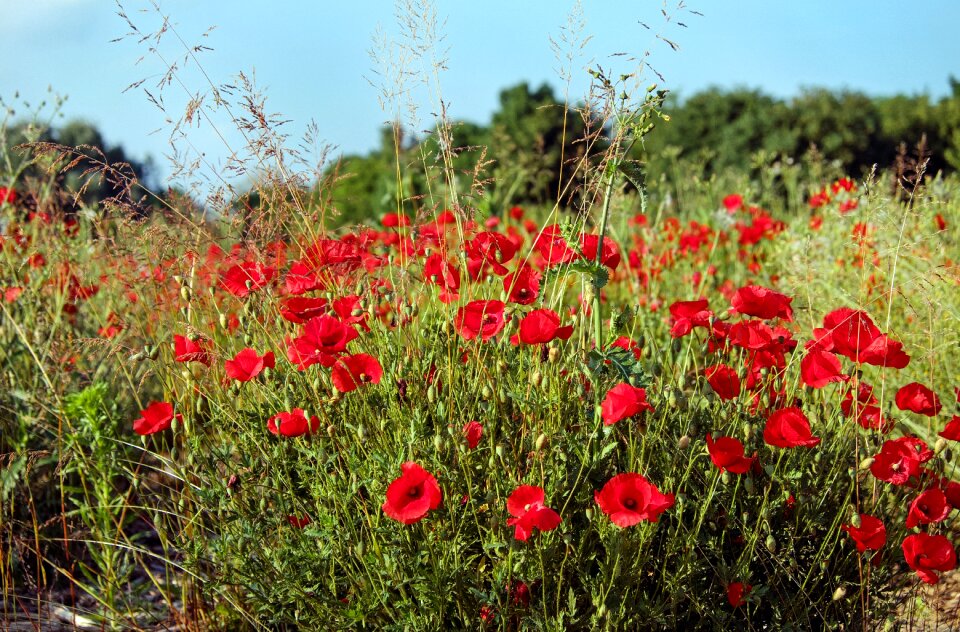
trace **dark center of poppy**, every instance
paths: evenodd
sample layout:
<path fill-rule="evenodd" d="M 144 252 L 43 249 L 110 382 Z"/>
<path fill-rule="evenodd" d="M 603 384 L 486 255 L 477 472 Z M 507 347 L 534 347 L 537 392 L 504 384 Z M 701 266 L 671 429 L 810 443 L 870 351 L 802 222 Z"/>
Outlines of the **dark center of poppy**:
<path fill-rule="evenodd" d="M 408 490 L 407 495 L 412 498 L 417 498 L 421 495 L 421 491 L 419 487 L 412 487 Z"/>
<path fill-rule="evenodd" d="M 635 508 L 637 504 L 636 499 L 628 497 L 623 500 L 623 504 L 626 508 L 631 510 Z"/>
<path fill-rule="evenodd" d="M 483 317 L 482 322 L 484 326 L 494 324 L 496 321 L 496 317 L 491 314 L 485 314 Z"/>

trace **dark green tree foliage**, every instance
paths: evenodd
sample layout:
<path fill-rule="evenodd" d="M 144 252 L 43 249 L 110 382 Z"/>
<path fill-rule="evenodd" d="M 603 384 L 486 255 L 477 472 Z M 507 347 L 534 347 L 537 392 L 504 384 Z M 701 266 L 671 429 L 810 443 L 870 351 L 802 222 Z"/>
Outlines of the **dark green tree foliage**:
<path fill-rule="evenodd" d="M 58 174 L 62 189 L 71 195 L 64 199 L 65 210 L 72 211 L 76 204 L 95 207 L 105 200 L 119 201 L 138 209 L 138 213 L 147 214 L 150 210 L 150 201 L 141 201 L 144 191 L 140 186 L 127 187 L 128 183 L 135 182 L 150 187 L 150 161 L 142 162 L 131 158 L 121 145 L 108 145 L 99 130 L 91 123 L 80 120 L 73 120 L 60 127 L 46 130 L 37 138 L 30 135 L 26 123 L 13 124 L 7 131 L 5 152 L 14 159 L 13 171 L 19 172 L 17 165 L 27 165 L 20 178 L 45 180 L 50 176 L 32 162 L 35 153 L 26 148 L 14 152 L 12 148 L 32 141 L 56 143 L 65 147 L 77 149 L 79 153 L 65 156 L 59 168 L 63 169 L 75 158 L 79 158 L 74 165 Z M 105 164 L 116 168 L 116 176 L 100 175 L 90 169 L 103 172 L 100 167 Z"/>
<path fill-rule="evenodd" d="M 875 164 L 882 168 L 895 163 L 904 145 L 908 152 L 915 152 L 919 144 L 930 161 L 927 172 L 943 169 L 954 170 L 960 168 L 960 81 L 950 78 L 951 95 L 934 102 L 927 95 L 872 97 L 860 92 L 810 89 L 789 100 L 777 99 L 757 90 L 709 88 L 684 100 L 672 97 L 665 109 L 672 119 L 669 124 L 658 126 L 639 153 L 655 171 L 667 170 L 663 160 L 677 155 L 701 163 L 706 173 L 750 168 L 753 156 L 761 152 L 768 155 L 798 158 L 813 149 L 826 161 L 838 163 L 847 172 L 856 174 L 868 171 Z M 679 152 L 666 152 L 666 147 L 675 147 Z"/>
<path fill-rule="evenodd" d="M 489 126 L 463 121 L 453 122 L 450 132 L 455 156 L 453 163 L 458 191 L 469 196 L 480 185 L 499 203 L 495 211 L 510 203 L 547 203 L 557 199 L 558 191 L 565 190 L 564 201 L 578 189 L 576 180 L 569 186 L 577 171 L 577 162 L 585 150 L 584 137 L 586 129 L 581 113 L 565 105 L 546 83 L 533 90 L 526 82 L 500 92 L 499 105 Z M 421 139 L 408 138 L 402 129 L 398 139 L 395 128 L 383 129 L 380 146 L 364 156 L 348 155 L 332 168 L 343 175 L 334 188 L 333 199 L 343 221 L 350 222 L 397 210 L 398 193 L 405 200 L 404 209 L 409 214 L 426 205 L 422 198 L 428 191 L 427 180 L 442 180 L 439 135 L 436 131 Z M 403 179 L 397 181 L 397 159 Z"/>

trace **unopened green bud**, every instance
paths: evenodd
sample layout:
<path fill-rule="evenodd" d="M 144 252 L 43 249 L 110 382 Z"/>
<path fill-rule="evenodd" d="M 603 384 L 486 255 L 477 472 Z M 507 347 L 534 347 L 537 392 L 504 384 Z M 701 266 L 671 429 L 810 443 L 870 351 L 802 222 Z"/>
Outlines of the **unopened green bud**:
<path fill-rule="evenodd" d="M 547 435 L 544 433 L 540 433 L 536 439 L 535 444 L 535 448 L 537 452 L 542 451 L 547 442 Z"/>
<path fill-rule="evenodd" d="M 847 595 L 846 591 L 844 587 L 840 586 L 834 592 L 832 597 L 833 601 L 838 601 L 842 599 Z"/>
<path fill-rule="evenodd" d="M 765 545 L 767 549 L 771 554 L 775 554 L 777 550 L 777 542 L 772 534 L 766 538 Z"/>
<path fill-rule="evenodd" d="M 530 376 L 530 384 L 535 387 L 539 387 L 541 385 L 543 377 L 541 371 L 534 371 Z"/>

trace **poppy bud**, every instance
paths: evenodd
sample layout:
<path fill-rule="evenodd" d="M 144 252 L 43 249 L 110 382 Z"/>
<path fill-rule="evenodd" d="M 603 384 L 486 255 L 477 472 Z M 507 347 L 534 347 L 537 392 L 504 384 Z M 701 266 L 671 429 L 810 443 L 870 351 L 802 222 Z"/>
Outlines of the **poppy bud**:
<path fill-rule="evenodd" d="M 190 299 L 190 291 L 188 287 L 186 286 L 181 286 L 180 290 L 180 294 L 181 298 L 185 301 L 189 301 Z"/>
<path fill-rule="evenodd" d="M 752 440 L 755 435 L 755 426 L 751 423 L 747 423 L 744 427 L 744 435 L 746 440 Z"/>
<path fill-rule="evenodd" d="M 178 429 L 180 420 L 180 416 L 175 414 L 170 423 L 171 432 L 176 433 Z"/>
<path fill-rule="evenodd" d="M 544 433 L 540 433 L 536 439 L 535 444 L 535 448 L 538 452 L 542 450 L 545 445 L 547 441 L 547 435 Z"/>
<path fill-rule="evenodd" d="M 832 597 L 833 601 L 838 601 L 842 599 L 846 596 L 846 591 L 844 587 L 840 586 L 834 592 Z"/>
<path fill-rule="evenodd" d="M 435 435 L 433 443 L 434 443 L 435 451 L 440 452 L 444 449 L 444 438 L 440 435 Z"/>
<path fill-rule="evenodd" d="M 559 358 L 559 348 L 555 347 L 550 347 L 548 351 L 548 361 L 551 363 L 556 363 Z"/>
<path fill-rule="evenodd" d="M 226 329 L 228 325 L 228 319 L 226 314 L 220 312 L 219 317 L 219 324 L 222 329 Z"/>
<path fill-rule="evenodd" d="M 680 338 L 675 338 L 671 344 L 671 349 L 674 354 L 678 354 L 682 347 L 682 342 Z"/>
<path fill-rule="evenodd" d="M 771 554 L 775 554 L 777 549 L 777 542 L 771 533 L 766 539 L 765 546 Z"/>
<path fill-rule="evenodd" d="M 593 511 L 592 507 L 587 507 L 584 512 L 586 517 L 588 521 L 592 520 L 594 513 L 594 509 Z"/>
<path fill-rule="evenodd" d="M 534 371 L 530 376 L 530 384 L 535 387 L 539 387 L 542 382 L 542 373 L 539 371 Z"/>
<path fill-rule="evenodd" d="M 724 470 L 721 475 L 721 480 L 724 485 L 729 485 L 732 480 L 732 476 L 728 471 Z"/>
<path fill-rule="evenodd" d="M 862 525 L 862 521 L 859 513 L 853 513 L 851 517 L 850 524 L 855 528 L 859 529 Z"/>
<path fill-rule="evenodd" d="M 326 431 L 329 437 L 333 437 L 335 433 L 335 428 L 333 424 L 331 424 L 327 426 Z"/>
<path fill-rule="evenodd" d="M 362 441 L 364 441 L 366 437 L 366 430 L 364 424 L 359 424 L 356 431 L 358 438 Z"/>
<path fill-rule="evenodd" d="M 944 451 L 947 446 L 947 442 L 943 437 L 937 439 L 934 449 L 934 454 L 938 455 Z"/>
<path fill-rule="evenodd" d="M 159 355 L 159 347 L 153 347 L 150 345 L 146 345 L 144 349 L 147 355 L 150 360 L 156 360 Z"/>
<path fill-rule="evenodd" d="M 495 448 L 496 457 L 503 458 L 504 452 L 504 446 L 501 444 L 497 444 Z"/>
<path fill-rule="evenodd" d="M 748 476 L 744 482 L 744 486 L 747 493 L 752 494 L 755 492 L 755 484 L 752 477 Z"/>
<path fill-rule="evenodd" d="M 481 397 L 486 400 L 489 400 L 492 396 L 492 390 L 488 385 L 484 385 L 481 390 Z"/>
<path fill-rule="evenodd" d="M 859 467 L 860 470 L 866 470 L 870 468 L 875 460 L 874 457 L 867 457 L 860 462 Z"/>
<path fill-rule="evenodd" d="M 434 404 L 436 398 L 436 389 L 434 385 L 430 385 L 427 390 L 427 397 L 428 403 Z"/>
<path fill-rule="evenodd" d="M 501 388 L 498 392 L 498 399 L 500 404 L 506 404 L 508 399 L 507 394 L 505 389 Z"/>
<path fill-rule="evenodd" d="M 677 447 L 682 450 L 685 450 L 689 445 L 691 440 L 688 435 L 684 435 L 677 441 Z"/>

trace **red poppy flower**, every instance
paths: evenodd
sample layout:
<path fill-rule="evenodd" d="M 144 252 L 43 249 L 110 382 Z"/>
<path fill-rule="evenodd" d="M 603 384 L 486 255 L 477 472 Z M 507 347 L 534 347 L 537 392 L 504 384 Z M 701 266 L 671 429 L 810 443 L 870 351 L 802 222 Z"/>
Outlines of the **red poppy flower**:
<path fill-rule="evenodd" d="M 840 360 L 833 354 L 826 351 L 814 341 L 809 341 L 807 345 L 807 350 L 800 363 L 801 377 L 804 384 L 813 388 L 821 388 L 832 382 L 842 382 L 849 378 L 842 374 Z"/>
<path fill-rule="evenodd" d="M 220 282 L 222 287 L 235 296 L 242 298 L 264 287 L 272 280 L 276 273 L 276 269 L 258 262 L 245 262 L 231 267 L 221 275 Z"/>
<path fill-rule="evenodd" d="M 14 286 L 16 287 L 9 287 L 4 290 L 4 298 L 5 302 L 9 303 L 13 303 L 19 298 L 23 291 L 22 287 Z"/>
<path fill-rule="evenodd" d="M 902 485 L 908 482 L 911 477 L 919 477 L 921 470 L 921 465 L 932 458 L 934 454 L 921 439 L 913 437 L 901 437 L 894 440 L 888 440 L 884 442 L 879 453 L 875 456 L 870 468 L 873 475 L 878 479 L 896 485 Z"/>
<path fill-rule="evenodd" d="M 621 336 L 608 345 L 611 347 L 618 347 L 631 352 L 635 359 L 639 360 L 642 356 L 642 348 L 640 344 L 626 336 Z"/>
<path fill-rule="evenodd" d="M 477 300 L 459 308 L 454 321 L 454 325 L 459 334 L 466 340 L 471 340 L 479 336 L 485 343 L 500 332 L 505 325 L 504 303 L 497 300 Z"/>
<path fill-rule="evenodd" d="M 245 348 L 236 354 L 233 359 L 225 362 L 224 366 L 227 376 L 241 382 L 246 382 L 254 378 L 262 372 L 264 368 L 274 368 L 275 364 L 275 357 L 273 351 L 268 351 L 262 356 L 258 355 L 256 351 L 250 348 Z"/>
<path fill-rule="evenodd" d="M 516 271 L 511 273 L 504 277 L 503 282 L 504 291 L 508 293 L 508 301 L 522 305 L 531 305 L 539 295 L 541 277 L 540 273 L 531 266 L 524 264 Z"/>
<path fill-rule="evenodd" d="M 718 364 L 706 368 L 704 372 L 711 387 L 718 396 L 723 400 L 728 400 L 736 398 L 740 394 L 741 388 L 741 383 L 736 371 L 730 367 L 722 364 Z"/>
<path fill-rule="evenodd" d="M 174 343 L 175 361 L 180 362 L 198 362 L 208 366 L 211 364 L 211 354 L 209 350 L 209 341 L 202 339 L 193 340 L 180 335 L 174 335 Z"/>
<path fill-rule="evenodd" d="M 644 520 L 657 523 L 659 515 L 674 505 L 674 494 L 662 494 L 657 488 L 641 475 L 636 473 L 621 473 L 610 479 L 600 491 L 595 491 L 594 498 L 601 510 L 619 527 L 630 527 Z"/>
<path fill-rule="evenodd" d="M 12 188 L 0 187 L 0 206 L 7 204 L 13 204 L 17 199 L 18 195 L 16 190 Z"/>
<path fill-rule="evenodd" d="M 960 441 L 960 415 L 954 415 L 952 419 L 947 423 L 944 429 L 939 433 L 939 436 L 949 440 Z"/>
<path fill-rule="evenodd" d="M 363 262 L 362 253 L 356 243 L 351 243 L 346 236 L 341 240 L 323 238 L 319 239 L 306 249 L 302 263 L 314 272 L 318 270 L 325 269 L 336 276 L 341 276 L 359 269 Z"/>
<path fill-rule="evenodd" d="M 847 532 L 854 541 L 857 549 L 861 553 L 867 550 L 878 550 L 883 547 L 886 542 L 886 530 L 885 526 L 881 520 L 873 516 L 860 513 L 860 526 L 856 527 L 852 525 L 841 525 L 841 529 Z"/>
<path fill-rule="evenodd" d="M 180 422 L 183 419 L 181 414 L 174 415 L 172 403 L 164 402 L 152 402 L 147 408 L 141 411 L 141 416 L 133 421 L 133 428 L 136 433 L 142 435 L 149 435 L 164 431 L 170 428 L 174 417 Z"/>
<path fill-rule="evenodd" d="M 367 354 L 360 353 L 349 355 L 338 358 L 332 369 L 331 378 L 334 387 L 343 394 L 355 390 L 359 385 L 369 383 L 378 384 L 382 376 L 382 367 L 376 358 Z"/>
<path fill-rule="evenodd" d="M 482 438 L 483 429 L 482 425 L 476 421 L 470 421 L 465 424 L 462 431 L 467 443 L 468 448 L 472 450 L 476 448 Z"/>
<path fill-rule="evenodd" d="M 751 285 L 738 289 L 731 299 L 732 312 L 764 319 L 780 318 L 786 321 L 792 321 L 792 310 L 791 306 L 792 298 L 770 289 L 760 286 Z"/>
<path fill-rule="evenodd" d="M 727 586 L 726 592 L 728 601 L 732 607 L 736 608 L 745 605 L 746 603 L 745 597 L 751 592 L 752 588 L 750 584 L 739 582 L 733 582 Z"/>
<path fill-rule="evenodd" d="M 895 399 L 897 407 L 901 410 L 907 410 L 922 415 L 932 417 L 938 415 L 942 407 L 937 395 L 929 388 L 917 382 L 912 382 L 900 388 L 896 394 Z"/>
<path fill-rule="evenodd" d="M 311 518 L 307 515 L 305 513 L 303 517 L 299 517 L 295 515 L 288 515 L 287 518 L 289 524 L 295 528 L 301 529 L 311 523 Z"/>
<path fill-rule="evenodd" d="M 722 203 L 728 212 L 732 214 L 738 210 L 743 206 L 743 197 L 739 194 L 730 194 L 723 198 Z"/>
<path fill-rule="evenodd" d="M 291 265 L 284 279 L 284 289 L 287 294 L 296 295 L 300 295 L 313 290 L 323 289 L 325 285 L 322 279 L 313 272 L 312 268 L 300 261 L 295 261 Z"/>
<path fill-rule="evenodd" d="M 858 386 L 855 397 L 852 389 L 847 390 L 841 403 L 841 409 L 844 415 L 853 416 L 859 425 L 867 429 L 876 429 L 886 433 L 893 428 L 892 420 L 883 419 L 877 399 L 873 394 L 873 388 L 861 380 Z"/>
<path fill-rule="evenodd" d="M 727 337 L 731 344 L 752 351 L 766 350 L 774 344 L 774 333 L 772 329 L 762 321 L 754 319 L 735 323 L 730 327 Z"/>
<path fill-rule="evenodd" d="M 561 522 L 561 518 L 558 512 L 544 505 L 545 495 L 543 488 L 527 485 L 521 485 L 507 498 L 507 510 L 513 517 L 507 520 L 507 526 L 515 526 L 515 538 L 521 541 L 526 541 L 532 533 L 533 527 L 543 531 L 554 530 Z"/>
<path fill-rule="evenodd" d="M 512 336 L 510 340 L 513 345 L 524 344 L 544 344 L 556 339 L 565 340 L 569 339 L 573 330 L 573 325 L 560 326 L 560 316 L 550 309 L 538 309 L 530 312 L 520 321 L 518 334 Z"/>
<path fill-rule="evenodd" d="M 909 508 L 906 523 L 908 529 L 923 524 L 929 524 L 939 522 L 947 518 L 952 508 L 943 490 L 938 487 L 931 487 L 918 495 L 912 502 Z"/>
<path fill-rule="evenodd" d="M 601 413 L 605 425 L 612 425 L 625 418 L 634 416 L 644 411 L 654 411 L 653 406 L 647 402 L 645 389 L 633 386 L 622 382 L 608 391 L 601 405 Z"/>
<path fill-rule="evenodd" d="M 891 340 L 878 329 L 866 312 L 843 307 L 824 316 L 824 329 L 815 331 L 816 337 L 824 343 L 825 349 L 842 355 L 854 362 L 894 368 L 903 368 L 909 363 L 910 357 L 903 352 L 901 343 Z"/>
<path fill-rule="evenodd" d="M 388 486 L 386 493 L 386 500 L 382 506 L 384 513 L 392 519 L 408 525 L 418 522 L 431 510 L 436 510 L 442 503 L 442 492 L 434 476 L 415 462 L 406 462 L 401 467 L 403 473 Z"/>
<path fill-rule="evenodd" d="M 357 295 L 348 295 L 332 301 L 332 305 L 333 311 L 344 325 L 351 325 L 358 326 L 363 330 L 369 332 L 370 328 L 367 323 L 368 313 L 360 308 L 360 297 Z"/>
<path fill-rule="evenodd" d="M 932 584 L 938 583 L 939 579 L 937 572 L 945 572 L 955 568 L 957 561 L 955 549 L 949 539 L 942 535 L 932 535 L 922 532 L 906 536 L 901 546 L 907 563 L 925 583 Z"/>
<path fill-rule="evenodd" d="M 324 298 L 294 296 L 281 300 L 279 310 L 281 317 L 290 322 L 297 324 L 302 324 L 312 319 L 325 313 L 327 310 L 328 301 Z"/>
<path fill-rule="evenodd" d="M 518 248 L 506 235 L 493 231 L 487 231 L 479 234 L 473 239 L 465 243 L 464 247 L 467 257 L 467 266 L 471 279 L 478 280 L 489 271 L 498 276 L 503 276 L 508 270 L 503 264 L 512 260 L 516 253 Z"/>
<path fill-rule="evenodd" d="M 337 356 L 345 352 L 347 344 L 359 335 L 353 327 L 347 326 L 334 317 L 326 315 L 321 315 L 306 322 L 303 329 L 303 334 L 296 338 L 287 340 L 287 356 L 290 362 L 296 365 L 298 369 L 302 371 L 311 366 L 318 363 L 322 366 L 329 367 L 335 363 Z"/>
<path fill-rule="evenodd" d="M 714 314 L 708 308 L 707 298 L 693 301 L 677 301 L 670 305 L 669 309 L 672 319 L 671 336 L 676 338 L 685 336 L 691 332 L 694 327 L 709 328 L 710 320 Z"/>
<path fill-rule="evenodd" d="M 764 440 L 768 445 L 785 448 L 804 447 L 813 447 L 820 443 L 821 438 L 812 436 L 809 421 L 801 410 L 796 407 L 788 407 L 774 412 L 768 419 L 764 431 Z"/>
<path fill-rule="evenodd" d="M 562 231 L 558 225 L 554 224 L 543 228 L 537 237 L 534 243 L 534 247 L 542 257 L 546 267 L 551 267 L 555 265 L 568 263 L 580 257 L 573 249 L 571 249 L 562 235 Z"/>
<path fill-rule="evenodd" d="M 605 236 L 603 242 L 600 263 L 611 270 L 616 270 L 621 261 L 621 255 L 618 247 L 615 241 L 610 238 Z M 597 250 L 600 236 L 584 234 L 580 240 L 581 250 L 585 259 L 592 262 L 597 260 Z"/>
<path fill-rule="evenodd" d="M 295 437 L 314 432 L 319 428 L 320 422 L 319 417 L 313 416 L 308 420 L 303 410 L 304 409 L 296 408 L 289 412 L 281 412 L 274 415 L 267 420 L 267 428 L 272 434 L 289 437 Z"/>
<path fill-rule="evenodd" d="M 724 436 L 714 440 L 708 432 L 706 439 L 709 455 L 714 464 L 721 472 L 728 471 L 733 474 L 743 474 L 749 471 L 756 457 L 746 457 L 744 446 L 737 438 Z"/>
<path fill-rule="evenodd" d="M 440 288 L 439 299 L 446 304 L 458 299 L 461 281 L 459 271 L 439 253 L 434 253 L 425 260 L 423 274 L 426 281 L 431 284 L 436 285 Z"/>

